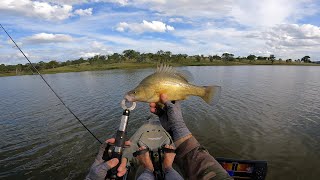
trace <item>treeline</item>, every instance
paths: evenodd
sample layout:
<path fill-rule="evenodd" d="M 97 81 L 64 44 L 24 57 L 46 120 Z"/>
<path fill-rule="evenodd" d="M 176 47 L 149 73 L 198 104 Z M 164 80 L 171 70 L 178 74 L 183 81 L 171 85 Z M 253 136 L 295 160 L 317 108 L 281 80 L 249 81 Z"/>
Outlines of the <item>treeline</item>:
<path fill-rule="evenodd" d="M 256 61 L 269 61 L 272 65 L 275 61 L 288 63 L 295 62 L 299 63 L 302 62 L 307 63 L 311 63 L 310 56 L 305 56 L 300 59 L 295 60 L 291 59 L 282 60 L 282 58 L 276 59 L 275 55 L 271 55 L 267 57 L 263 56 L 250 55 L 246 57 L 235 57 L 234 54 L 228 53 L 223 53 L 221 56 L 217 55 L 211 55 L 207 56 L 203 55 L 196 55 L 190 56 L 186 54 L 174 54 L 169 51 L 165 51 L 161 50 L 156 53 L 141 53 L 137 51 L 133 50 L 126 50 L 121 53 L 115 53 L 108 55 L 97 55 L 93 57 L 87 59 L 81 58 L 74 60 L 70 60 L 63 62 L 58 62 L 57 60 L 53 60 L 48 62 L 41 61 L 33 64 L 38 70 L 51 69 L 64 66 L 75 65 L 79 65 L 85 63 L 92 65 L 99 65 L 113 63 L 131 62 L 138 63 L 150 62 L 159 63 L 169 63 L 186 64 L 196 62 L 222 62 L 226 63 L 231 62 L 244 62 L 253 63 Z M 14 71 L 18 74 L 21 72 L 31 72 L 32 67 L 28 64 L 7 65 L 1 64 L 0 67 L 0 72 L 14 72 Z"/>

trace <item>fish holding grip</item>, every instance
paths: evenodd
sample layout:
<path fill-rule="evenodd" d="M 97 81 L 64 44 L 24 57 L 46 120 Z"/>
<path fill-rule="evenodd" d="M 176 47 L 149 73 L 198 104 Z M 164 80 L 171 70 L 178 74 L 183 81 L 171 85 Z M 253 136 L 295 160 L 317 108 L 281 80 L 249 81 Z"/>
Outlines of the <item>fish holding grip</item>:
<path fill-rule="evenodd" d="M 119 161 L 118 165 L 110 169 L 107 173 L 107 175 L 105 179 L 122 179 L 122 178 L 117 176 L 117 170 L 121 162 L 124 147 L 125 147 L 126 136 L 127 128 L 130 112 L 132 110 L 135 108 L 136 104 L 137 103 L 133 102 L 131 107 L 127 108 L 125 105 L 121 105 L 124 110 L 122 114 L 119 128 L 116 133 L 115 137 L 115 141 L 114 144 L 108 144 L 104 152 L 102 159 L 106 161 L 111 160 L 109 159 L 117 158 Z"/>

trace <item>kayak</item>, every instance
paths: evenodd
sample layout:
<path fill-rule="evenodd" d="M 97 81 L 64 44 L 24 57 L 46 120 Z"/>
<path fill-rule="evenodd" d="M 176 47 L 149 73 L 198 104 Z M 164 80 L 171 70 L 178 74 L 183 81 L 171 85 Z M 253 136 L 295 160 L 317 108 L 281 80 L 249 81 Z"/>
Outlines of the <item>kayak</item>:
<path fill-rule="evenodd" d="M 132 145 L 123 151 L 123 157 L 126 157 L 128 160 L 127 168 L 128 166 L 128 173 L 124 177 L 124 179 L 137 179 L 143 171 L 144 169 L 139 163 L 139 162 L 133 155 L 139 147 L 144 146 L 148 147 L 151 158 L 154 165 L 156 179 L 164 179 L 164 173 L 162 167 L 162 163 L 164 151 L 163 150 L 164 145 L 168 144 L 174 146 L 173 140 L 170 135 L 162 126 L 157 116 L 153 115 L 148 118 L 148 119 L 132 136 L 130 139 Z M 215 158 L 227 172 L 235 179 L 241 179 L 264 180 L 267 173 L 267 161 L 240 160 L 223 158 Z M 177 165 L 173 163 L 173 168 L 183 177 L 181 171 Z M 186 177 L 183 178 L 187 179 Z"/>
<path fill-rule="evenodd" d="M 229 174 L 231 176 L 235 179 L 246 179 L 259 180 L 263 180 L 266 178 L 267 172 L 267 161 L 255 160 L 241 160 L 218 157 L 219 158 L 215 158 L 221 165 Z"/>
<path fill-rule="evenodd" d="M 144 146 L 148 147 L 152 162 L 153 162 L 156 179 L 164 179 L 164 169 L 162 169 L 162 162 L 164 154 L 163 150 L 165 145 L 171 145 L 175 147 L 172 139 L 170 135 L 162 126 L 157 116 L 151 115 L 145 123 L 134 133 L 130 139 L 131 143 L 130 147 L 126 148 L 123 153 L 123 157 L 126 157 L 128 160 L 127 168 L 128 166 L 128 173 L 124 177 L 124 179 L 137 179 L 143 171 L 144 169 L 139 163 L 139 162 L 133 155 L 139 147 Z M 174 169 L 181 174 L 179 169 L 176 164 L 172 164 Z"/>

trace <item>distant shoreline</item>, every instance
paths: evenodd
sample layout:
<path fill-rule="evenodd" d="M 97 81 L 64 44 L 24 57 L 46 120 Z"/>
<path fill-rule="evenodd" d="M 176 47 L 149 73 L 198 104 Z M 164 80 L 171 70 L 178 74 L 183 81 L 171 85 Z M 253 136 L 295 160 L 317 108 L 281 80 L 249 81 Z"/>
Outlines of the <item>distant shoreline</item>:
<path fill-rule="evenodd" d="M 115 69 L 141 69 L 145 68 L 156 67 L 158 63 L 146 63 L 127 62 L 123 63 L 115 63 L 107 64 L 91 65 L 87 63 L 79 64 L 75 65 L 71 65 L 60 67 L 49 69 L 45 69 L 40 71 L 41 74 L 50 74 L 63 73 L 72 72 L 95 71 L 99 71 Z M 272 63 L 269 61 L 242 62 L 230 62 L 217 61 L 213 62 L 200 62 L 178 63 L 167 63 L 175 67 L 184 66 L 227 66 L 260 65 L 267 65 L 274 66 L 272 65 L 289 66 L 320 66 L 320 64 L 310 63 L 300 63 L 292 62 L 288 63 L 284 62 L 276 62 Z M 11 72 L 0 72 L 0 77 L 14 76 L 29 75 L 33 74 L 30 72 L 20 72 L 18 73 L 13 71 Z"/>

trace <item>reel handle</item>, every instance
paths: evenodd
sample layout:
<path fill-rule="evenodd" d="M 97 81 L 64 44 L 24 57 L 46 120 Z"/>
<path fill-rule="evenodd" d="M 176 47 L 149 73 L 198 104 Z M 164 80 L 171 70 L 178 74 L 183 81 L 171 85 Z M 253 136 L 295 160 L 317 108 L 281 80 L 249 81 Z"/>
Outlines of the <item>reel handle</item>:
<path fill-rule="evenodd" d="M 115 143 L 114 148 L 111 153 L 110 159 L 117 158 L 119 161 L 119 163 L 114 167 L 110 169 L 107 173 L 107 178 L 112 179 L 122 179 L 122 178 L 117 176 L 118 171 L 117 170 L 121 163 L 122 156 L 124 145 L 125 147 L 125 133 L 124 131 L 120 131 L 118 130 L 116 134 Z"/>

